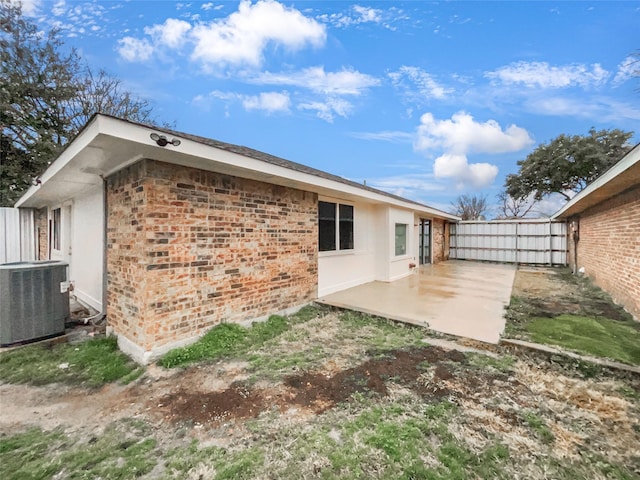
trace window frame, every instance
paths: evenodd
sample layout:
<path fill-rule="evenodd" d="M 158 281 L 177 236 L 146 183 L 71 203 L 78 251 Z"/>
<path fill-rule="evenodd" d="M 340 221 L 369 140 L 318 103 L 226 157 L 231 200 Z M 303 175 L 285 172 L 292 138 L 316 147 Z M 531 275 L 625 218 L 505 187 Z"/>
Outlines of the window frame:
<path fill-rule="evenodd" d="M 52 251 L 62 252 L 62 206 L 51 209 L 51 247 Z"/>
<path fill-rule="evenodd" d="M 355 205 L 348 203 L 325 199 L 318 199 L 318 249 L 319 255 L 329 255 L 350 254 L 355 251 Z M 320 226 L 320 203 L 333 205 L 335 229 L 333 234 L 334 248 L 322 250 L 320 237 L 322 230 Z M 344 229 L 340 226 L 345 222 L 351 223 L 350 241 L 351 247 L 341 248 L 344 243 L 345 238 L 340 236 Z M 351 218 L 341 217 L 341 207 L 349 207 L 351 214 Z"/>
<path fill-rule="evenodd" d="M 394 231 L 394 258 L 404 257 L 408 255 L 408 240 L 409 224 L 399 222 L 395 222 Z M 399 226 L 404 227 L 404 232 L 403 236 L 404 240 L 404 244 L 402 245 L 403 249 L 402 253 L 398 253 L 398 247 L 400 246 L 398 243 L 399 238 L 398 231 Z"/>

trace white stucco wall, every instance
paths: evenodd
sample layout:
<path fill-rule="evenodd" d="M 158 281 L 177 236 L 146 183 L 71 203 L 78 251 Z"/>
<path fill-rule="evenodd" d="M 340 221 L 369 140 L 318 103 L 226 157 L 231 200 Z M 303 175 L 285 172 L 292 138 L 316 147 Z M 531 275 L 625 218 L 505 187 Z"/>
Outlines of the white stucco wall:
<path fill-rule="evenodd" d="M 103 186 L 97 186 L 80 196 L 74 198 L 72 207 L 73 215 L 71 239 L 70 278 L 74 283 L 74 293 L 79 300 L 97 310 L 102 311 L 103 267 L 104 235 L 103 196 Z"/>
<path fill-rule="evenodd" d="M 413 270 L 408 266 L 412 263 L 417 263 L 415 254 L 417 250 L 416 241 L 417 243 L 417 236 L 414 232 L 414 212 L 406 210 L 402 210 L 394 208 L 389 208 L 389 229 L 388 227 L 389 248 L 387 252 L 387 256 L 389 264 L 389 272 L 387 281 L 393 281 L 411 274 Z M 407 234 L 406 255 L 395 256 L 395 224 L 407 224 Z"/>
<path fill-rule="evenodd" d="M 319 252 L 318 265 L 318 293 L 319 297 L 375 280 L 375 210 L 372 205 L 348 202 L 322 196 L 319 200 L 338 203 L 352 204 L 354 208 L 354 250 L 334 252 Z"/>
<path fill-rule="evenodd" d="M 320 297 L 375 280 L 389 282 L 411 274 L 413 270 L 408 266 L 412 263 L 416 263 L 417 237 L 414 225 L 414 211 L 392 208 L 387 205 L 377 205 L 362 203 L 354 203 L 354 250 L 339 252 L 319 252 L 318 265 L 318 296 Z M 395 223 L 407 224 L 407 254 L 396 257 L 395 252 Z M 341 203 L 339 199 L 320 197 L 322 201 Z"/>

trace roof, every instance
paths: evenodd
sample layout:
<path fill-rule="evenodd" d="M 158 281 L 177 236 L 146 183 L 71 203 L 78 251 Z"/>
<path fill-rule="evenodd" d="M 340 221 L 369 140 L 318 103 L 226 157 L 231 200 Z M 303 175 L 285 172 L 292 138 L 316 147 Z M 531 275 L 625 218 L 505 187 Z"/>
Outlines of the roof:
<path fill-rule="evenodd" d="M 30 188 L 15 204 L 19 207 L 40 207 L 67 198 L 101 182 L 104 178 L 141 159 L 146 158 L 243 177 L 316 192 L 323 195 L 349 199 L 363 198 L 379 203 L 389 203 L 405 208 L 409 208 L 438 217 L 456 221 L 460 219 L 456 216 L 421 203 L 361 184 L 330 173 L 253 149 L 162 127 L 147 125 L 104 114 L 94 114 L 78 134 L 40 177 L 41 184 Z M 182 140 L 180 146 L 169 145 L 160 148 L 150 137 L 153 132 Z"/>
<path fill-rule="evenodd" d="M 640 185 L 640 143 L 634 147 L 617 163 L 576 195 L 551 217 L 554 219 L 561 218 L 567 218 L 579 214 L 587 209 L 628 190 L 632 188 Z"/>

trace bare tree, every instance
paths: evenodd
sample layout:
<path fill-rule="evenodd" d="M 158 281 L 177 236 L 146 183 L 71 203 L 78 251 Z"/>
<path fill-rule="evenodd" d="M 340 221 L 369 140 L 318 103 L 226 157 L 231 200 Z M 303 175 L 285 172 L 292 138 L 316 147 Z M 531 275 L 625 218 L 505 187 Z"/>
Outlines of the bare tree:
<path fill-rule="evenodd" d="M 102 69 L 95 72 L 87 66 L 79 77 L 79 82 L 81 86 L 75 98 L 69 104 L 68 117 L 75 131 L 79 131 L 94 113 L 103 113 L 141 123 L 156 124 L 152 114 L 152 106 L 148 100 L 141 98 L 124 88 L 120 79 L 112 76 Z"/>
<path fill-rule="evenodd" d="M 509 218 L 524 217 L 530 212 L 536 203 L 535 200 L 527 198 L 514 198 L 503 191 L 496 196 L 499 202 L 498 208 L 498 218 L 506 219 Z"/>
<path fill-rule="evenodd" d="M 464 220 L 483 220 L 487 209 L 487 196 L 480 196 L 463 194 L 457 197 L 455 201 L 451 202 L 452 208 L 451 213 L 460 217 Z"/>

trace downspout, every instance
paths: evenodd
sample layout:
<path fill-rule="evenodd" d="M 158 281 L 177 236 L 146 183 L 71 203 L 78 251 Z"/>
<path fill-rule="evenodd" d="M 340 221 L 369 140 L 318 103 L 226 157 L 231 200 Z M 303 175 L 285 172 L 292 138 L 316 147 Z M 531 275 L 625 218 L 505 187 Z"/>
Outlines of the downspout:
<path fill-rule="evenodd" d="M 574 245 L 574 264 L 573 273 L 575 276 L 578 272 L 578 250 L 577 250 L 579 239 L 579 217 L 571 221 L 572 236 Z"/>
<path fill-rule="evenodd" d="M 106 318 L 107 314 L 107 237 L 108 215 L 108 207 L 107 190 L 108 192 L 107 180 L 102 174 L 101 176 L 103 183 L 103 247 L 102 251 L 103 257 L 102 261 L 103 265 L 102 284 L 102 310 L 103 318 Z"/>

